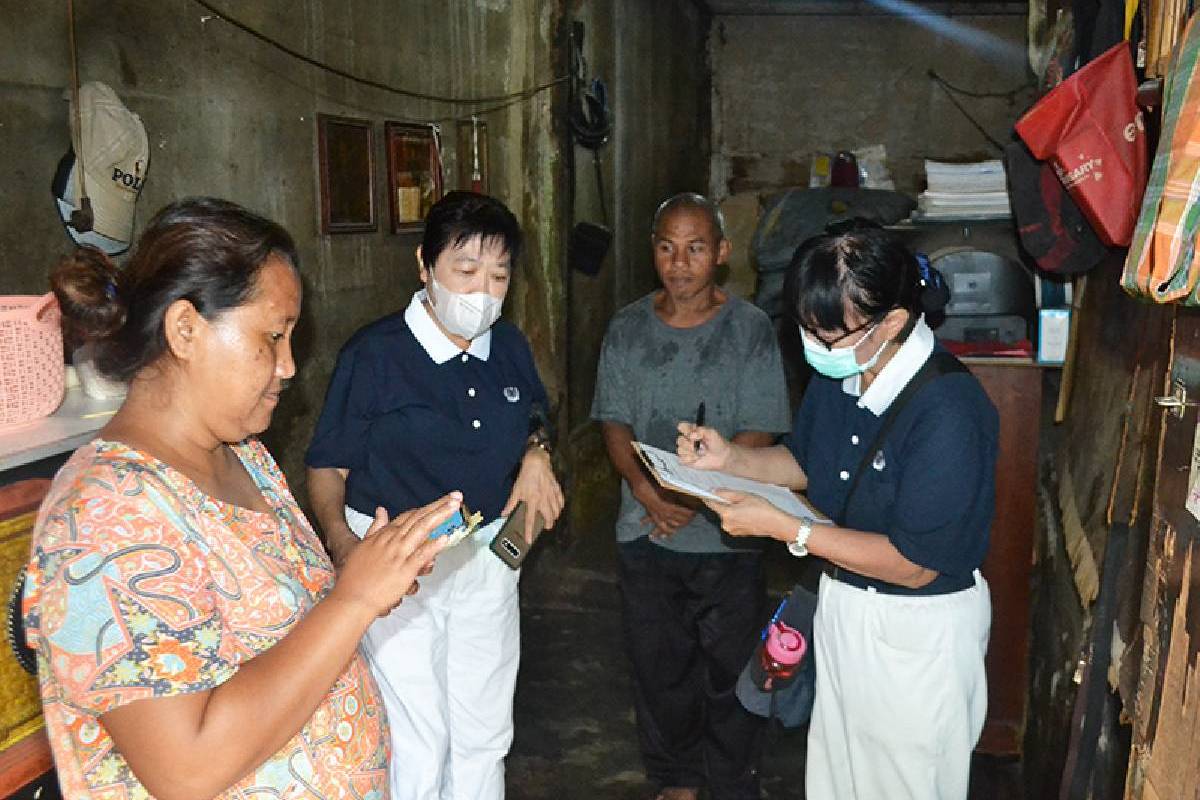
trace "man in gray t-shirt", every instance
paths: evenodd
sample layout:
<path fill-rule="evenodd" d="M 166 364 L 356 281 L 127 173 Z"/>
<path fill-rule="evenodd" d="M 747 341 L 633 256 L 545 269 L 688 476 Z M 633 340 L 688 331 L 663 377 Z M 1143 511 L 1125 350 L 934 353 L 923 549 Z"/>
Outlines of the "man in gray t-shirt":
<path fill-rule="evenodd" d="M 722 535 L 716 517 L 700 504 L 660 488 L 644 470 L 630 444 L 634 439 L 674 452 L 678 421 L 694 421 L 701 402 L 705 408 L 705 425 L 744 446 L 768 446 L 790 426 L 790 415 L 779 350 L 769 319 L 761 310 L 715 286 L 715 273 L 730 251 L 719 212 L 711 201 L 691 193 L 667 199 L 655 215 L 653 234 L 654 260 L 663 288 L 626 306 L 612 319 L 603 344 L 591 417 L 602 423 L 608 453 L 622 479 L 622 502 L 616 531 L 626 642 L 633 665 L 639 738 L 647 772 L 667 800 L 693 800 L 704 785 L 714 800 L 754 800 L 759 797 L 757 773 L 763 721 L 744 712 L 734 695 L 735 679 L 753 651 L 764 615 L 765 587 L 760 552 Z"/>

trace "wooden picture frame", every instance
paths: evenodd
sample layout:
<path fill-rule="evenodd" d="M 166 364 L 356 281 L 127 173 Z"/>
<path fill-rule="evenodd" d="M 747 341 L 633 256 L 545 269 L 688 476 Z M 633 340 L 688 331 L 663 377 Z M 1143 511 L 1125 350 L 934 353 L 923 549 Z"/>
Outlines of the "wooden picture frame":
<path fill-rule="evenodd" d="M 385 122 L 385 147 L 387 158 L 388 187 L 393 233 L 402 233 L 422 230 L 427 211 L 443 194 L 443 181 L 437 143 L 431 126 L 409 123 Z"/>
<path fill-rule="evenodd" d="M 481 120 L 462 120 L 457 123 L 456 134 L 456 150 L 458 169 L 457 185 L 459 189 L 488 193 L 489 175 L 488 131 L 487 123 Z M 478 149 L 478 173 L 476 173 L 475 154 L 476 145 Z"/>
<path fill-rule="evenodd" d="M 318 162 L 320 177 L 321 213 L 321 230 L 322 234 L 370 232 L 378 229 L 375 190 L 375 153 L 374 130 L 371 120 L 318 114 Z"/>

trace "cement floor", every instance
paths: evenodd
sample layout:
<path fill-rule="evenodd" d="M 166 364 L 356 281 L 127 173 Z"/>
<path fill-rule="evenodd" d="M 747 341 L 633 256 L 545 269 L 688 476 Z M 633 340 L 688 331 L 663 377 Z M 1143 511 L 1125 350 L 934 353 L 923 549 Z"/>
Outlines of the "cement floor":
<path fill-rule="evenodd" d="M 507 764 L 507 800 L 651 800 L 652 788 L 643 777 L 637 749 L 628 670 L 622 646 L 617 588 L 611 576 L 575 569 L 556 569 L 540 560 L 522 578 L 522 659 L 515 704 L 515 739 Z M 780 735 L 769 743 L 762 770 L 763 800 L 802 800 L 805 730 Z M 973 768 L 970 800 L 1014 800 L 1023 797 L 1019 763 L 979 758 Z M 60 800 L 57 785 L 51 773 L 12 796 L 12 800 Z M 771 582 L 772 587 L 784 585 L 782 574 Z"/>
<path fill-rule="evenodd" d="M 621 640 L 619 604 L 616 583 L 610 576 L 576 569 L 561 570 L 552 579 L 542 562 L 522 578 L 522 659 L 515 703 L 515 738 L 507 764 L 508 800 L 651 800 L 653 787 L 643 778 L 637 746 L 628 667 Z M 761 774 L 764 800 L 800 800 L 803 796 L 805 730 L 781 733 L 768 743 Z M 1022 796 L 1019 763 L 977 757 L 972 774 L 971 800 L 1013 800 Z"/>

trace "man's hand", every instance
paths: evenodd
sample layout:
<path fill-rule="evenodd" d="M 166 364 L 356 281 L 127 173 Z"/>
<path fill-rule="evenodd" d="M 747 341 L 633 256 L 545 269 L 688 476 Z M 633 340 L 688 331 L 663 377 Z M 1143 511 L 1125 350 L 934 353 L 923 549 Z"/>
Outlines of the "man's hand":
<path fill-rule="evenodd" d="M 647 513 L 642 522 L 649 522 L 654 526 L 650 534 L 651 538 L 668 538 L 689 522 L 695 515 L 696 511 L 674 500 L 673 496 L 647 480 L 633 490 L 634 497 L 643 507 Z"/>
<path fill-rule="evenodd" d="M 552 528 L 564 507 L 564 498 L 562 490 L 554 474 L 549 453 L 538 447 L 529 447 L 525 454 L 510 496 L 501 513 L 505 517 L 509 516 L 521 500 L 526 503 L 524 536 L 527 543 L 531 543 L 536 533 L 534 527 L 539 513 L 545 530 Z"/>

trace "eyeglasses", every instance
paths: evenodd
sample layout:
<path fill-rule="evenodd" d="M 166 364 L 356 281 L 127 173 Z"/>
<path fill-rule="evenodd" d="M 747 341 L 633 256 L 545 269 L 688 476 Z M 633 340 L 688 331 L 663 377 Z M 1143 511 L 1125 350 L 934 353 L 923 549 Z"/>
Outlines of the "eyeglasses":
<path fill-rule="evenodd" d="M 814 330 L 802 324 L 799 326 L 802 334 L 821 344 L 827 350 L 831 350 L 847 339 L 855 334 L 878 325 L 880 318 L 871 318 L 855 328 L 846 330 L 843 334 L 831 340 L 827 340 L 822 337 Z M 862 337 L 852 346 L 856 347 L 869 336 L 869 332 Z"/>

